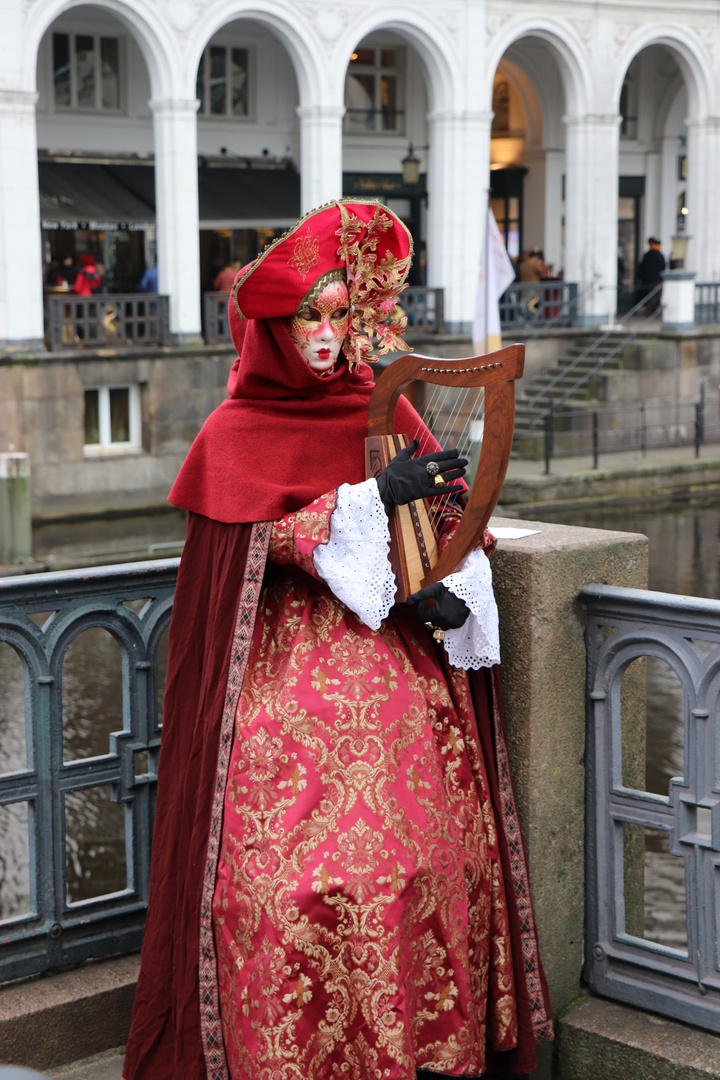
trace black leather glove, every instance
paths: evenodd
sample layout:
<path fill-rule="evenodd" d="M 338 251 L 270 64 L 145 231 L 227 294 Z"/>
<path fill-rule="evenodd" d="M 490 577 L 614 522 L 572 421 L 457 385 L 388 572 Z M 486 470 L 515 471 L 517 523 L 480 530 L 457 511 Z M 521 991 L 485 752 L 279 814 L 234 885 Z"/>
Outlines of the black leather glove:
<path fill-rule="evenodd" d="M 395 506 L 409 503 L 414 500 L 436 495 L 454 494 L 457 490 L 456 486 L 447 486 L 447 482 L 462 477 L 468 464 L 468 460 L 458 456 L 458 450 L 438 451 L 415 458 L 412 457 L 420 443 L 416 439 L 406 447 L 402 449 L 377 478 L 379 493 L 388 516 Z M 435 477 L 428 472 L 425 465 L 432 461 L 439 463 L 442 476 L 446 484 L 442 486 L 435 486 Z"/>
<path fill-rule="evenodd" d="M 465 601 L 455 595 L 441 582 L 437 582 L 418 591 L 407 598 L 406 603 L 417 607 L 418 618 L 424 623 L 430 622 L 434 628 L 445 630 L 458 628 L 464 625 L 471 612 Z M 435 599 L 435 605 L 431 608 L 427 603 L 427 599 Z"/>

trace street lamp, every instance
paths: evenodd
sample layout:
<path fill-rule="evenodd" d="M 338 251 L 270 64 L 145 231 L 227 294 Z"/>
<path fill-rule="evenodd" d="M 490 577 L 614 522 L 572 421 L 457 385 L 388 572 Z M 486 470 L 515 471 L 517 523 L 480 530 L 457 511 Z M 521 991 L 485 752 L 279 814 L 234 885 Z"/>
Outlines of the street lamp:
<path fill-rule="evenodd" d="M 405 185 L 415 185 L 419 182 L 420 170 L 420 159 L 415 155 L 412 142 L 410 142 L 408 150 L 408 154 L 403 158 L 401 162 L 403 181 Z"/>

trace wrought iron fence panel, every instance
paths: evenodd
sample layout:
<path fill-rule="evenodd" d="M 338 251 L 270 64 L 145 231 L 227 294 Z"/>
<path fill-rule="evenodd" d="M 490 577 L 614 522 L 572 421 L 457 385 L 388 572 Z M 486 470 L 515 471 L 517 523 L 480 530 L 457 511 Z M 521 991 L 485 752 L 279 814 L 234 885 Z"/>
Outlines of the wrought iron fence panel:
<path fill-rule="evenodd" d="M 52 350 L 89 346 L 166 344 L 169 339 L 169 297 L 151 294 L 97 294 L 87 297 L 70 295 L 46 296 L 45 301 L 46 328 L 50 346 Z"/>
<path fill-rule="evenodd" d="M 0 643 L 10 647 L 22 666 L 23 700 L 15 703 L 24 716 L 15 718 L 17 731 L 24 729 L 26 759 L 22 768 L 22 747 L 16 746 L 16 761 L 0 753 L 0 977 L 0 982 L 70 965 L 92 957 L 120 954 L 139 947 L 145 918 L 157 759 L 161 728 L 158 715 L 158 647 L 169 623 L 179 559 L 0 579 Z M 68 746 L 63 683 L 68 652 L 86 630 L 108 632 L 119 649 L 121 661 L 121 722 L 116 730 L 98 737 L 89 714 L 87 732 L 92 753 Z M 85 843 L 78 887 L 92 893 L 92 884 L 82 883 L 83 868 L 102 855 L 117 886 L 99 895 L 71 895 L 67 867 L 78 860 L 78 842 L 67 823 L 79 801 L 86 799 Z M 106 816 L 116 804 L 121 858 L 114 865 Z M 90 665 L 89 682 L 101 685 L 109 676 L 100 657 Z M 7 748 L 8 731 L 1 733 Z M 32 619 L 43 613 L 42 624 Z"/>
<path fill-rule="evenodd" d="M 208 292 L 203 294 L 203 329 L 204 339 L 207 344 L 218 343 L 231 343 L 231 338 L 228 317 L 229 292 Z"/>
<path fill-rule="evenodd" d="M 504 330 L 515 327 L 551 325 L 555 327 L 576 325 L 577 319 L 578 286 L 575 282 L 552 281 L 543 281 L 535 283 L 513 282 L 501 297 L 499 305 L 501 326 Z"/>
<path fill-rule="evenodd" d="M 603 586 L 590 586 L 581 593 L 587 610 L 586 879 L 586 978 L 595 992 L 714 1031 L 720 1031 L 720 756 L 720 601 Z M 682 719 L 682 773 L 667 782 L 667 794 L 652 791 L 634 755 L 649 729 L 643 727 L 648 696 L 658 693 L 659 666 L 666 666 L 677 688 L 678 717 Z M 645 684 L 637 679 L 642 667 L 627 673 L 634 662 L 648 665 Z M 657 867 L 673 885 L 658 893 Z M 662 931 L 672 917 L 677 925 L 672 934 Z M 630 697 L 624 697 L 623 679 L 629 678 Z M 648 669 L 652 661 L 656 675 L 652 680 Z"/>
<path fill-rule="evenodd" d="M 714 282 L 710 283 L 695 283 L 695 323 L 701 325 L 716 324 L 720 323 L 720 283 Z"/>
<path fill-rule="evenodd" d="M 411 286 L 399 296 L 399 303 L 407 315 L 407 330 L 411 335 L 418 331 L 439 334 L 444 333 L 444 290 L 439 288 Z"/>

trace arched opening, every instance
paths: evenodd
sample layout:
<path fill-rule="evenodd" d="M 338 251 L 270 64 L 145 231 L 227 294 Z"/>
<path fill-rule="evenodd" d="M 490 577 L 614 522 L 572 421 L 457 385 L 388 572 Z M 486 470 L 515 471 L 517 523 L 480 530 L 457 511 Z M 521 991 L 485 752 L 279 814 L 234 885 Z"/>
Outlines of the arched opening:
<path fill-rule="evenodd" d="M 565 259 L 565 226 L 564 217 L 566 150 L 565 128 L 562 119 L 567 111 L 566 94 L 561 66 L 556 49 L 545 39 L 530 35 L 517 40 L 507 48 L 496 69 L 493 81 L 490 178 L 490 205 L 519 276 L 523 262 L 533 248 L 541 251 L 545 267 L 544 275 L 551 278 L 563 275 Z"/>
<path fill-rule="evenodd" d="M 152 93 L 149 71 L 139 43 L 127 23 L 99 5 L 81 5 L 62 13 L 44 33 L 37 52 L 37 130 L 44 283 L 47 291 L 73 289 L 82 256 L 92 256 L 98 269 L 92 290 L 122 293 L 137 291 L 147 267 L 155 262 L 155 201 L 152 163 L 154 146 L 152 120 L 148 103 Z"/>
<path fill-rule="evenodd" d="M 230 273 L 256 257 L 268 241 L 293 224 L 300 215 L 300 127 L 298 115 L 299 91 L 295 68 L 284 44 L 270 28 L 257 20 L 236 19 L 221 26 L 206 43 L 198 63 L 195 92 L 199 102 L 197 131 L 199 163 L 198 176 L 201 277 L 203 291 L 227 291 Z"/>
<path fill-rule="evenodd" d="M 376 29 L 355 45 L 350 56 L 345 77 L 343 135 L 343 196 L 366 198 L 379 198 L 403 220 L 414 236 L 415 254 L 409 280 L 412 285 L 427 284 L 428 178 L 429 145 L 428 92 L 424 62 L 409 36 L 396 29 Z M 403 169 L 403 159 L 416 158 L 414 173 Z"/>
<path fill-rule="evenodd" d="M 665 44 L 652 44 L 638 52 L 628 66 L 624 76 L 618 106 L 621 119 L 619 146 L 618 262 L 618 312 L 626 312 L 658 283 L 662 262 L 656 255 L 649 255 L 649 239 L 657 239 L 666 265 L 680 268 L 684 259 L 684 239 L 687 235 L 687 220 L 690 209 L 688 195 L 688 117 L 691 107 L 682 59 L 676 50 Z"/>

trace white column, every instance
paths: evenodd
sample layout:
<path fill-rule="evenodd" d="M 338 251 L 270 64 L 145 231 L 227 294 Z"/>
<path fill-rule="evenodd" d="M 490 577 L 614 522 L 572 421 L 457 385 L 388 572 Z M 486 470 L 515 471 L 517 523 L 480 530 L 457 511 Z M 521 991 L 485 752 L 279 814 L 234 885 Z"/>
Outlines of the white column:
<path fill-rule="evenodd" d="M 0 89 L 0 346 L 6 348 L 43 348 L 43 294 L 41 237 L 35 105 L 38 97 L 35 92 Z"/>
<path fill-rule="evenodd" d="M 588 326 L 611 322 L 615 317 L 617 293 L 618 197 L 618 165 L 620 116 L 589 115 L 581 117 L 567 117 L 566 186 L 565 280 L 577 282 L 581 294 L 596 280 L 596 284 L 580 304 L 580 321 Z"/>
<path fill-rule="evenodd" d="M 342 121 L 346 107 L 315 104 L 298 107 L 297 111 L 300 121 L 301 203 L 301 214 L 305 213 L 335 199 L 342 197 Z"/>
<path fill-rule="evenodd" d="M 429 113 L 428 226 L 428 285 L 445 289 L 444 301 L 446 322 L 451 332 L 470 333 L 474 312 L 480 255 L 486 219 L 490 164 L 490 142 L 491 112 Z"/>
<path fill-rule="evenodd" d="M 686 233 L 692 238 L 688 246 L 686 269 L 696 270 L 698 282 L 720 281 L 720 201 L 718 197 L 718 171 L 720 167 L 720 117 L 706 117 L 701 120 L 689 122 L 687 151 L 688 159 L 688 169 Z"/>
<path fill-rule="evenodd" d="M 197 138 L 197 100 L 164 99 L 149 101 L 153 116 L 159 292 L 170 296 L 170 332 L 178 343 L 196 343 L 201 341 L 201 297 L 199 231 Z"/>

